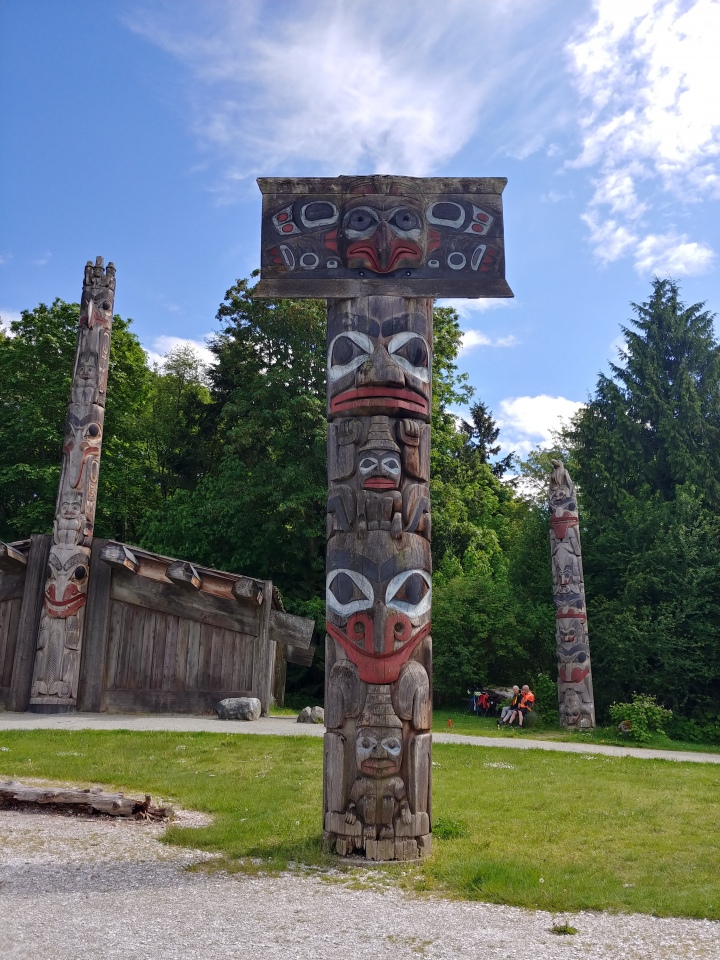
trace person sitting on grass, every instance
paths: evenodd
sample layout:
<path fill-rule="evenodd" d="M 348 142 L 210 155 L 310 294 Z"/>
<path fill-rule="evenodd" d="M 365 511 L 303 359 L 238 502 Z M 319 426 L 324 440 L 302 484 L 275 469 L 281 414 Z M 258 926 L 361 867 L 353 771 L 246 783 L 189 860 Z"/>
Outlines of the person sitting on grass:
<path fill-rule="evenodd" d="M 534 695 L 527 684 L 522 687 L 520 702 L 518 706 L 518 722 L 520 727 L 522 727 L 526 716 L 532 709 L 535 699 Z"/>
<path fill-rule="evenodd" d="M 515 685 L 512 688 L 513 694 L 509 704 L 503 706 L 498 724 L 498 728 L 503 725 L 511 725 L 517 714 L 521 697 L 519 686 Z"/>

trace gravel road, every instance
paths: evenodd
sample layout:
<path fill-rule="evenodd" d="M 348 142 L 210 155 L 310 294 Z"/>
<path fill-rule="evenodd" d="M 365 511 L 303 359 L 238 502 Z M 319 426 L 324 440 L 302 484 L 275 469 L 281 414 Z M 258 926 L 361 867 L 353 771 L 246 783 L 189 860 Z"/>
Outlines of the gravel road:
<path fill-rule="evenodd" d="M 0 811 L 0 956 L 5 960 L 78 960 L 196 960 L 233 960 L 247 956 L 263 960 L 318 960 L 418 960 L 470 960 L 578 960 L 717 960 L 720 956 L 720 923 L 584 912 L 559 916 L 509 907 L 406 896 L 394 890 L 359 890 L 321 878 L 292 875 L 269 877 L 188 872 L 187 868 L 209 855 L 159 844 L 162 825 Z M 556 921 L 577 927 L 577 936 L 558 936 L 549 932 Z"/>

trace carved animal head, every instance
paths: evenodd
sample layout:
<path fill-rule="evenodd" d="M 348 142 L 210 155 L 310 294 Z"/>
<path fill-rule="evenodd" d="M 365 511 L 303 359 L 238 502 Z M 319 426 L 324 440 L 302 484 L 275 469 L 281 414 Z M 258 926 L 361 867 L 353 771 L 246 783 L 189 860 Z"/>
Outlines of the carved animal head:
<path fill-rule="evenodd" d="M 87 555 L 79 551 L 73 546 L 54 545 L 50 551 L 47 574 L 48 578 L 45 589 L 45 609 L 52 618 L 65 619 L 75 614 L 86 602 L 89 567 L 89 559 Z"/>

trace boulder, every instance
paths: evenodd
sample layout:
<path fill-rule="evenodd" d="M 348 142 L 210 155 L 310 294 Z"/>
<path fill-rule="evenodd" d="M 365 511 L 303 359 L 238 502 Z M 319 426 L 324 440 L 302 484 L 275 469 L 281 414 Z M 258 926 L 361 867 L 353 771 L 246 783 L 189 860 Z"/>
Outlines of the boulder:
<path fill-rule="evenodd" d="M 297 721 L 299 723 L 324 723 L 324 708 L 317 706 L 311 707 L 305 707 L 298 716 Z"/>
<path fill-rule="evenodd" d="M 215 710 L 220 720 L 229 720 L 233 719 L 249 721 L 255 721 L 259 719 L 261 714 L 261 704 L 259 699 L 248 697 L 240 697 L 236 698 L 227 698 L 221 701 L 215 706 Z"/>

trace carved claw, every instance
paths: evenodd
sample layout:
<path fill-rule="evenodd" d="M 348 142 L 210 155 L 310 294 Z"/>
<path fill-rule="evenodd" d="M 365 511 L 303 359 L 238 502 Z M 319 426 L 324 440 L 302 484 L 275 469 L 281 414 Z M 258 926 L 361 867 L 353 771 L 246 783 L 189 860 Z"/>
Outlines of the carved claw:
<path fill-rule="evenodd" d="M 354 803 L 350 802 L 348 805 L 345 816 L 345 822 L 351 825 L 355 823 L 357 819 L 356 812 L 356 807 Z"/>
<path fill-rule="evenodd" d="M 402 806 L 401 813 L 401 818 L 404 824 L 409 825 L 412 821 L 412 814 L 410 810 L 409 806 L 406 801 Z"/>
<path fill-rule="evenodd" d="M 395 513 L 393 516 L 391 526 L 391 536 L 396 540 L 400 540 L 402 537 L 402 519 L 400 513 Z"/>

